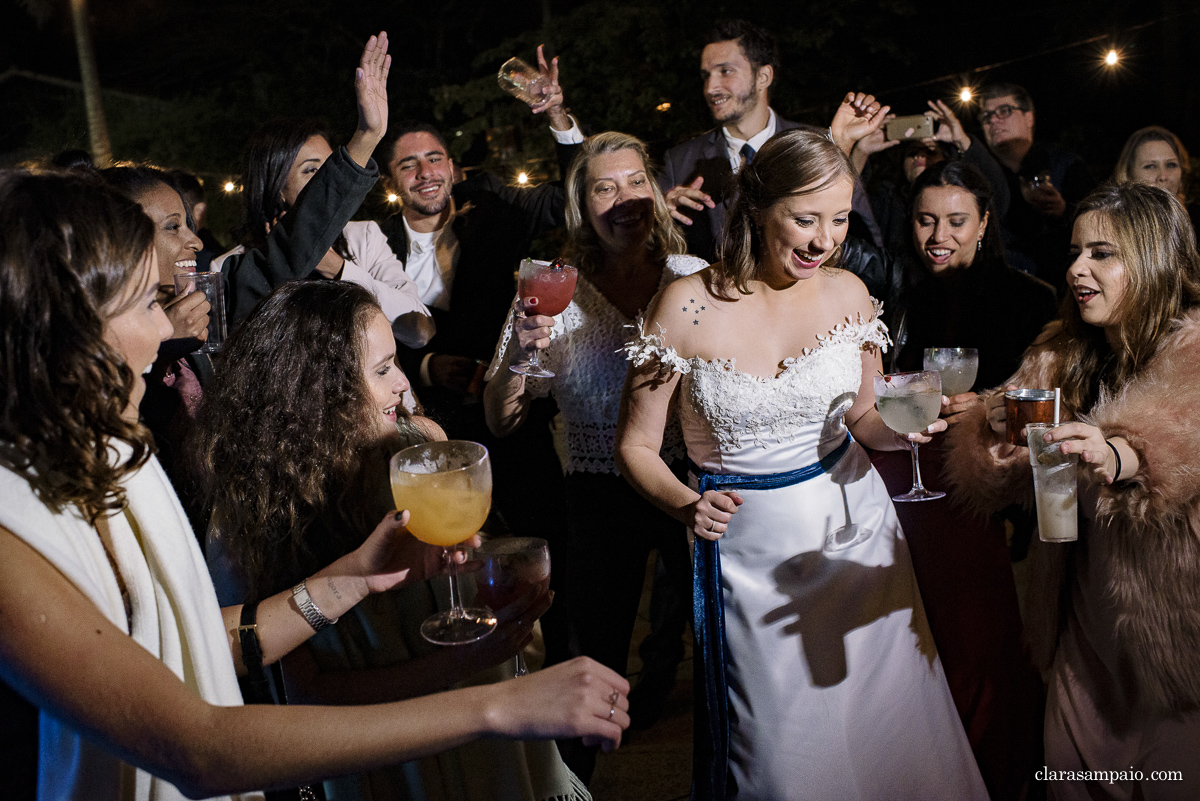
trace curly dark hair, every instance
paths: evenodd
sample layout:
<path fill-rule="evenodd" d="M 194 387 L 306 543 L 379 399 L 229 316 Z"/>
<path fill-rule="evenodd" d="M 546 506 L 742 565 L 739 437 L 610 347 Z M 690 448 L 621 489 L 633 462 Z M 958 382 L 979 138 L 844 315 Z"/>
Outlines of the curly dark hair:
<path fill-rule="evenodd" d="M 297 281 L 283 284 L 260 303 L 225 342 L 222 368 L 207 386 L 192 445 L 212 514 L 211 529 L 248 583 L 251 598 L 261 598 L 295 584 L 307 574 L 356 548 L 375 522 L 364 518 L 364 471 L 386 472 L 386 463 L 374 452 L 382 446 L 372 425 L 371 399 L 364 375 L 366 330 L 374 314 L 383 313 L 371 292 L 350 282 Z M 390 447 L 425 440 L 413 427 Z"/>
<path fill-rule="evenodd" d="M 154 448 L 149 430 L 124 418 L 137 377 L 103 338 L 106 320 L 118 312 L 152 247 L 154 225 L 135 202 L 89 175 L 74 173 L 11 171 L 0 174 L 0 318 L 4 344 L 0 351 L 0 385 L 3 389 L 3 409 L 0 415 L 0 464 L 26 478 L 42 502 L 56 512 L 76 504 L 94 524 L 97 517 L 123 509 L 128 501 L 120 482 L 147 461 Z M 127 442 L 133 450 L 125 460 L 113 460 L 109 441 Z"/>

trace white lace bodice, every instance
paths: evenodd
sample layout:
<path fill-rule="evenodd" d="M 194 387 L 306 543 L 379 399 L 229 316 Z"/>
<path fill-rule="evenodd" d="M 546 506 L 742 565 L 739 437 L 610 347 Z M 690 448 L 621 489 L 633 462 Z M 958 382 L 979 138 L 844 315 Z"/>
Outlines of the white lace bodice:
<path fill-rule="evenodd" d="M 572 302 L 562 314 L 556 316 L 549 346 L 540 353 L 540 363 L 557 374 L 553 379 L 526 378 L 526 392 L 538 398 L 553 394 L 563 416 L 568 457 L 564 469 L 568 472 L 618 473 L 613 458 L 620 399 L 628 366 L 622 350 L 633 321 L 622 314 L 581 274 Z M 513 325 L 518 313 L 514 304 L 499 340 L 495 356 L 485 376 L 488 380 L 518 357 Z M 697 272 L 708 265 L 704 260 L 689 256 L 670 256 L 663 274 L 660 289 L 674 279 Z M 684 456 L 683 439 L 677 423 L 672 423 L 664 434 L 662 455 L 669 462 Z"/>
<path fill-rule="evenodd" d="M 664 371 L 681 373 L 679 414 L 691 459 L 702 466 L 726 473 L 739 459 L 738 452 L 748 448 L 768 448 L 791 442 L 805 451 L 836 435 L 841 440 L 841 418 L 856 396 L 862 379 L 861 351 L 874 346 L 886 351 L 890 343 L 886 327 L 880 319 L 881 304 L 874 300 L 874 312 L 869 320 L 847 321 L 820 338 L 818 345 L 784 361 L 781 373 L 766 379 L 737 370 L 735 359 L 708 361 L 695 356 L 685 359 L 664 344 L 663 331 L 645 332 L 642 320 L 637 321 L 637 338 L 624 345 L 627 358 L 636 366 L 656 361 Z M 757 465 L 762 462 L 754 454 L 744 454 Z"/>

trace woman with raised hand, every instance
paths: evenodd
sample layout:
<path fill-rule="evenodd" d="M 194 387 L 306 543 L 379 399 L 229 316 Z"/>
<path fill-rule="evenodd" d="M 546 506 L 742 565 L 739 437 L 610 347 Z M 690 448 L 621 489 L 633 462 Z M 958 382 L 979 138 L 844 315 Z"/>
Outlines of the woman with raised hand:
<path fill-rule="evenodd" d="M 222 605 L 257 600 L 294 586 L 321 566 L 358 548 L 393 504 L 387 459 L 402 447 L 446 436 L 433 421 L 406 413 L 402 399 L 410 384 L 395 362 L 396 344 L 386 316 L 370 291 L 350 282 L 298 281 L 286 283 L 259 304 L 230 337 L 223 351 L 222 369 L 207 391 L 194 446 L 213 511 L 207 555 Z M 413 582 L 403 588 L 370 596 L 280 662 L 288 702 L 350 704 L 417 696 L 450 688 L 465 680 L 473 684 L 512 679 L 512 657 L 532 638 L 531 628 L 550 603 L 549 593 L 533 593 L 496 612 L 501 622 L 496 631 L 469 645 L 437 648 L 422 639 L 419 625 L 437 610 L 442 582 Z M 413 763 L 327 781 L 326 794 L 339 799 L 453 797 L 483 801 L 536 801 L 584 798 L 552 743 L 488 740 Z"/>
<path fill-rule="evenodd" d="M 236 233 L 241 241 L 237 248 L 214 260 L 214 269 L 220 270 L 225 262 L 250 250 L 267 251 L 270 232 L 296 205 L 303 190 L 333 154 L 327 133 L 316 120 L 280 119 L 269 122 L 253 134 L 247 146 L 243 170 L 244 221 Z M 409 279 L 401 262 L 396 258 L 378 224 L 372 221 L 353 221 L 346 223 L 341 233 L 312 270 L 312 275 L 359 284 L 373 293 L 392 327 L 396 339 L 408 347 L 417 348 L 425 345 L 434 333 L 434 324 L 429 311 L 421 301 L 415 284 Z M 304 277 L 297 268 L 295 278 Z"/>
<path fill-rule="evenodd" d="M 889 497 L 864 448 L 896 451 L 909 443 L 884 425 L 874 404 L 873 384 L 888 338 L 877 303 L 855 275 L 836 268 L 847 229 L 855 174 L 847 156 L 823 133 L 795 130 L 776 134 L 738 175 L 740 193 L 729 218 L 722 263 L 668 285 L 639 322 L 638 336 L 625 346 L 630 360 L 616 454 L 623 475 L 664 513 L 685 524 L 696 545 L 696 657 L 704 675 L 698 696 L 693 797 L 770 799 L 987 798 L 954 707 L 922 607 L 904 537 Z M 692 473 L 686 484 L 673 473 L 659 454 L 673 407 L 677 407 Z M 843 549 L 825 549 L 828 534 L 844 524 L 857 524 L 869 536 Z M 922 443 L 946 425 L 940 420 L 924 433 L 908 436 Z"/>
<path fill-rule="evenodd" d="M 370 38 L 360 58 L 355 84 L 359 123 L 348 144 L 330 152 L 323 136 L 311 134 L 302 143 L 326 147 L 313 157 L 298 158 L 303 145 L 280 142 L 278 137 L 256 142 L 271 154 L 258 158 L 248 153 L 247 189 L 262 201 L 247 207 L 247 221 L 256 221 L 253 231 L 246 231 L 252 247 L 227 254 L 218 266 L 225 277 L 227 314 L 232 328 L 249 314 L 254 305 L 279 285 L 289 280 L 323 276 L 354 280 L 372 290 L 393 322 L 397 338 L 406 344 L 423 343 L 433 334 L 432 322 L 402 273 L 386 266 L 373 275 L 366 269 L 384 258 L 364 239 L 357 253 L 343 247 L 346 227 L 377 180 L 380 172 L 371 155 L 387 131 L 388 113 L 386 84 L 391 62 L 386 31 Z"/>
<path fill-rule="evenodd" d="M 41 709 L 40 796 L 86 799 L 211 797 L 291 785 L 416 758 L 486 736 L 535 738 L 584 735 L 616 746 L 626 719 L 625 679 L 583 660 L 503 684 L 384 705 L 349 707 L 242 707 L 236 677 L 246 665 L 237 634 L 240 607 L 222 610 L 186 519 L 151 450 L 150 438 L 136 414 L 147 371 L 172 328 L 158 303 L 152 223 L 134 202 L 82 177 L 11 172 L 0 176 L 0 393 L 0 620 L 0 678 Z M 369 594 L 421 579 L 441 556 L 405 534 L 399 513 L 387 515 L 360 547 L 306 578 L 304 593 L 278 592 L 259 605 L 256 635 L 264 663 L 271 663 L 315 634 L 310 620 L 336 619 Z"/>
<path fill-rule="evenodd" d="M 1078 204 L 1071 242 L 1072 260 L 1058 320 L 1050 324 L 1028 352 L 1007 386 L 1062 389 L 1061 425 L 1045 436 L 1079 458 L 1079 536 L 1075 545 L 1034 542 L 1026 618 L 1035 657 L 1050 677 L 1045 723 L 1045 769 L 1075 773 L 1049 775 L 1052 797 L 1060 799 L 1196 798 L 1200 790 L 1200 774 L 1190 770 L 1200 755 L 1200 516 L 1200 381 L 1200 263 L 1194 231 L 1179 200 L 1161 188 L 1127 182 L 1100 187 Z M 1007 443 L 1004 392 L 999 388 L 961 409 L 963 420 L 950 427 L 946 473 L 958 501 L 985 515 L 1014 502 L 1035 505 L 1028 449 Z M 1077 779 L 1081 774 L 1113 767 L 1129 774 L 1109 783 Z M 1181 769 L 1182 781 L 1155 781 L 1152 772 Z"/>

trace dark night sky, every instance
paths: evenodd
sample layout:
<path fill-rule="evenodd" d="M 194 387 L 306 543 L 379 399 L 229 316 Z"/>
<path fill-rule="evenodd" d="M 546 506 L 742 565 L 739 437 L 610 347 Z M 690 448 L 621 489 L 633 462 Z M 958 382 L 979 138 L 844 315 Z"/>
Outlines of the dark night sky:
<path fill-rule="evenodd" d="M 388 28 L 396 61 L 389 87 L 394 115 L 432 116 L 432 88 L 487 77 L 509 51 L 529 58 L 536 40 L 558 36 L 569 103 L 595 127 L 624 125 L 660 149 L 709 125 L 699 95 L 697 40 L 714 15 L 740 13 L 777 31 L 783 44 L 784 68 L 773 104 L 786 116 L 824 124 L 837 98 L 848 88 L 875 91 L 899 113 L 920 113 L 927 97 L 950 97 L 958 79 L 910 89 L 912 84 L 1015 58 L 1019 62 L 970 77 L 974 84 L 1003 79 L 1027 85 L 1038 104 L 1039 136 L 1079 150 L 1099 175 L 1106 173 L 1128 133 L 1147 124 L 1165 124 L 1200 152 L 1195 81 L 1200 14 L 1191 1 L 966 3 L 948 14 L 946 5 L 893 0 L 789 3 L 759 1 L 677 0 L 671 4 L 579 2 L 568 0 L 516 3 L 452 0 L 421 4 L 402 0 L 234 2 L 230 0 L 93 0 L 92 16 L 103 86 L 175 102 L 159 127 L 221 131 L 230 144 L 194 158 L 196 168 L 233 168 L 237 143 L 266 116 L 316 113 L 347 126 L 354 116 L 348 78 L 362 40 L 374 29 Z M 0 73 L 12 67 L 70 79 L 79 78 L 65 4 L 40 28 L 14 0 L 0 7 Z M 620 107 L 623 97 L 631 104 L 671 100 L 673 119 L 666 121 Z M 185 136 L 174 151 L 145 143 L 147 153 L 117 152 L 122 158 L 169 157 L 187 161 Z M 0 154 L 20 144 L 22 116 L 40 113 L 20 105 Z M 458 126 L 481 111 L 460 105 L 442 110 L 444 127 Z M 1118 69 L 1101 68 L 1099 58 L 1107 45 L 1119 46 L 1125 56 Z M 1033 55 L 1100 34 L 1108 38 L 1098 43 Z M 586 28 L 588 20 L 602 19 L 605 30 Z M 137 151 L 139 138 L 128 136 L 126 150 Z M 194 147 L 213 145 L 208 132 Z M 470 155 L 479 161 L 487 148 L 475 148 Z M 1137 31 L 1132 27 L 1166 17 Z M 582 39 L 596 39 L 590 52 Z"/>

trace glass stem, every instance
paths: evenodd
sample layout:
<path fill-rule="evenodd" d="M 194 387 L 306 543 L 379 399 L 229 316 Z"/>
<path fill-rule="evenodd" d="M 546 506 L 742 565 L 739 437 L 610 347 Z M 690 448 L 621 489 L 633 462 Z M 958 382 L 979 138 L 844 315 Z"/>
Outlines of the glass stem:
<path fill-rule="evenodd" d="M 919 445 L 914 440 L 911 444 L 912 448 L 913 472 L 913 491 L 924 490 L 921 477 L 919 463 Z"/>
<path fill-rule="evenodd" d="M 457 579 L 458 575 L 457 564 L 455 557 L 457 549 L 445 548 L 445 554 L 449 562 L 448 569 L 451 607 L 450 614 L 452 618 L 460 618 L 466 616 L 461 603 Z"/>
<path fill-rule="evenodd" d="M 539 359 L 540 349 L 535 349 L 532 353 L 528 361 L 528 366 L 532 368 L 540 368 Z"/>

